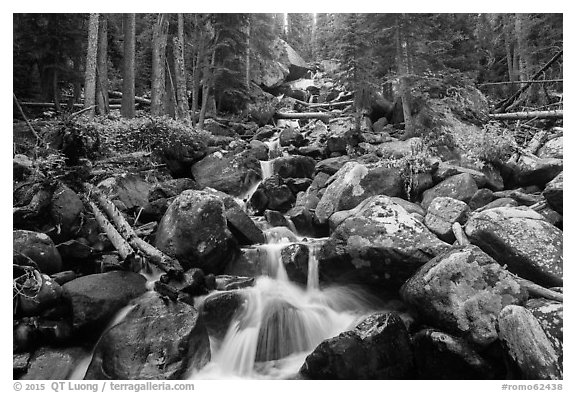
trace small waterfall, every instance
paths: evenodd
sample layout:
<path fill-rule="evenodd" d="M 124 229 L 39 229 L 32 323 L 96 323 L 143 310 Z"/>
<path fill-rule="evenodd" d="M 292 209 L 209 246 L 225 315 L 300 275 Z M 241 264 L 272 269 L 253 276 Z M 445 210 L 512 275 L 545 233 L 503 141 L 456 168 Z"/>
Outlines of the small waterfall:
<path fill-rule="evenodd" d="M 307 287 L 308 291 L 317 290 L 319 289 L 319 272 L 317 254 L 319 247 L 316 243 L 312 243 L 308 245 L 309 251 L 308 264 Z"/>
<path fill-rule="evenodd" d="M 274 159 L 267 161 L 260 161 L 260 163 L 262 174 L 262 180 L 265 180 L 269 178 L 274 174 L 273 171 L 273 167 Z"/>

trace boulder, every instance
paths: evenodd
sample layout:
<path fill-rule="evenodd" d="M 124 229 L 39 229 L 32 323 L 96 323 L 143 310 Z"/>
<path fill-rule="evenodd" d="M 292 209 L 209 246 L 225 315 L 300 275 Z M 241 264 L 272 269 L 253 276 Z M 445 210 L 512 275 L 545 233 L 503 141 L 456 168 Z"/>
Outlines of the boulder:
<path fill-rule="evenodd" d="M 314 223 L 314 215 L 310 210 L 303 206 L 296 206 L 287 212 L 287 217 L 289 218 L 297 232 L 299 234 L 303 236 L 314 236 L 316 233 L 316 229 Z"/>
<path fill-rule="evenodd" d="M 552 180 L 547 183 L 546 187 L 543 192 L 543 195 L 550 206 L 556 211 L 561 214 L 563 214 L 563 172 L 562 172 Z"/>
<path fill-rule="evenodd" d="M 495 379 L 495 371 L 491 365 L 479 355 L 469 343 L 462 339 L 434 329 L 424 329 L 416 334 L 413 338 L 414 355 L 418 376 L 419 378 L 427 380 L 480 380 Z"/>
<path fill-rule="evenodd" d="M 281 131 L 279 135 L 279 140 L 280 146 L 286 147 L 292 145 L 296 147 L 302 146 L 304 142 L 304 138 L 298 129 L 292 127 L 288 127 Z"/>
<path fill-rule="evenodd" d="M 492 190 L 485 188 L 481 188 L 474 194 L 468 203 L 470 210 L 474 211 L 489 204 L 494 198 L 494 194 Z"/>
<path fill-rule="evenodd" d="M 542 187 L 563 171 L 563 160 L 554 158 L 540 158 L 533 156 L 522 155 L 518 161 L 515 170 L 516 171 L 515 178 L 518 185 L 523 186 L 536 185 Z"/>
<path fill-rule="evenodd" d="M 315 169 L 316 173 L 323 172 L 331 176 L 340 170 L 346 163 L 350 161 L 350 157 L 346 155 L 336 157 L 328 158 L 318 162 Z"/>
<path fill-rule="evenodd" d="M 232 196 L 241 196 L 245 194 L 256 181 L 262 178 L 262 174 L 259 160 L 255 158 L 250 150 L 246 150 L 237 154 L 229 152 L 224 154 L 218 151 L 207 156 L 192 166 L 192 175 L 199 185 L 203 187 L 210 187 L 228 194 Z"/>
<path fill-rule="evenodd" d="M 463 173 L 458 175 L 452 176 L 441 182 L 432 188 L 424 191 L 421 205 L 427 210 L 432 201 L 437 197 L 443 196 L 444 197 L 449 197 L 468 203 L 478 190 L 478 187 L 472 176 L 468 173 Z"/>
<path fill-rule="evenodd" d="M 290 281 L 306 285 L 307 281 L 308 275 L 309 251 L 308 245 L 298 243 L 296 244 L 291 244 L 281 250 L 281 258 Z"/>
<path fill-rule="evenodd" d="M 538 151 L 537 155 L 541 158 L 548 158 L 563 159 L 563 137 L 559 137 L 550 140 L 545 143 Z"/>
<path fill-rule="evenodd" d="M 367 199 L 351 211 L 348 218 L 344 219 L 335 229 L 328 241 L 323 245 L 318 256 L 320 276 L 326 278 L 344 280 L 355 277 L 391 287 L 399 286 L 427 261 L 447 250 L 449 245 L 441 241 L 422 224 L 390 197 L 379 195 Z"/>
<path fill-rule="evenodd" d="M 224 275 L 219 275 L 215 277 L 216 289 L 220 291 L 229 291 L 235 289 L 239 289 L 248 287 L 253 286 L 255 282 L 254 277 L 247 277 Z"/>
<path fill-rule="evenodd" d="M 316 207 L 316 216 L 320 224 L 326 223 L 332 214 L 338 211 L 352 209 L 368 197 L 376 195 L 400 196 L 404 191 L 401 170 L 396 168 L 374 167 L 367 166 L 356 162 L 347 162 L 328 182 L 329 184 L 321 199 Z"/>
<path fill-rule="evenodd" d="M 209 119 L 205 119 L 203 129 L 208 132 L 209 132 L 213 135 L 218 136 L 237 137 L 238 136 L 236 132 L 213 119 L 207 118 Z"/>
<path fill-rule="evenodd" d="M 368 317 L 358 324 L 353 330 L 342 333 L 338 336 L 324 341 L 308 356 L 300 370 L 300 374 L 309 379 L 406 379 L 413 376 L 413 356 L 409 336 L 405 326 L 398 314 L 391 312 L 373 314 Z"/>
<path fill-rule="evenodd" d="M 214 195 L 218 197 L 223 201 L 225 209 L 225 215 L 229 229 L 241 245 L 258 244 L 264 242 L 264 237 L 261 230 L 247 214 L 241 206 L 237 203 L 235 199 L 224 193 L 207 187 L 203 191 Z"/>
<path fill-rule="evenodd" d="M 353 147 L 357 145 L 361 142 L 359 133 L 355 131 L 355 120 L 351 117 L 341 118 L 331 119 L 328 125 L 328 131 L 327 148 L 328 154 L 335 153 L 342 154 L 346 154 L 348 150 L 348 147 Z"/>
<path fill-rule="evenodd" d="M 308 178 L 312 179 L 316 163 L 313 158 L 297 155 L 290 156 L 277 158 L 272 161 L 273 173 L 284 179 L 291 178 Z"/>
<path fill-rule="evenodd" d="M 400 293 L 405 302 L 415 309 L 425 322 L 435 327 L 468 339 L 479 345 L 488 345 L 498 339 L 496 319 L 500 311 L 509 304 L 522 304 L 527 298 L 527 294 L 516 281 L 512 275 L 476 246 L 470 245 L 452 250 L 431 260 L 419 269 L 402 287 Z"/>
<path fill-rule="evenodd" d="M 544 286 L 561 286 L 563 281 L 563 232 L 551 224 L 542 216 L 536 212 L 526 207 L 500 207 L 473 213 L 466 224 L 465 231 L 471 242 L 477 245 L 501 264 L 506 266 L 513 273 Z"/>
<path fill-rule="evenodd" d="M 120 210 L 129 210 L 146 206 L 148 202 L 148 198 L 151 187 L 151 185 L 143 179 L 136 175 L 130 174 L 123 174 L 108 178 L 99 183 L 97 186 Z"/>
<path fill-rule="evenodd" d="M 295 196 L 280 176 L 276 175 L 264 180 L 258 187 L 250 199 L 250 205 L 260 214 L 267 209 L 280 211 L 281 212 L 286 212 L 292 207 L 295 201 Z"/>
<path fill-rule="evenodd" d="M 210 346 L 206 328 L 197 310 L 188 304 L 167 300 L 154 292 L 149 292 L 138 300 L 135 306 L 122 321 L 104 333 L 96 346 L 92 360 L 86 374 L 86 379 L 134 380 L 142 379 L 184 379 L 190 370 L 202 368 L 210 359 Z"/>
<path fill-rule="evenodd" d="M 508 197 L 504 198 L 498 198 L 487 204 L 474 210 L 477 212 L 483 211 L 495 208 L 506 207 L 516 207 L 518 206 L 518 202 L 511 198 Z"/>
<path fill-rule="evenodd" d="M 563 364 L 563 303 L 551 300 L 540 298 L 536 298 L 526 301 L 525 308 L 531 312 L 538 321 L 550 343 L 558 355 L 559 363 L 562 368 Z"/>
<path fill-rule="evenodd" d="M 17 303 L 16 313 L 25 316 L 36 316 L 49 309 L 62 304 L 63 291 L 61 286 L 48 276 L 40 274 L 36 271 L 37 274 L 27 276 L 21 283 L 19 278 L 17 281 L 22 286 L 15 299 Z"/>
<path fill-rule="evenodd" d="M 91 335 L 100 333 L 121 308 L 125 306 L 132 300 L 138 297 L 147 291 L 145 278 L 137 273 L 122 271 L 114 271 L 105 273 L 88 275 L 67 282 L 62 286 L 71 302 L 73 318 L 73 325 L 75 329 Z"/>
<path fill-rule="evenodd" d="M 62 262 L 61 257 L 56 248 L 51 238 L 45 234 L 31 231 L 21 230 L 13 230 L 13 251 L 29 258 L 36 264 L 40 272 L 49 274 L 56 273 L 62 270 Z"/>
<path fill-rule="evenodd" d="M 430 204 L 424 222 L 426 226 L 442 240 L 448 243 L 453 243 L 456 239 L 452 229 L 452 225 L 457 222 L 461 224 L 464 224 L 468 217 L 470 210 L 469 206 L 464 202 L 448 197 L 436 197 Z"/>
<path fill-rule="evenodd" d="M 212 337 L 220 339 L 224 338 L 234 317 L 244 304 L 245 300 L 241 293 L 236 290 L 229 290 L 222 292 L 216 292 L 209 295 L 204 301 L 200 309 L 201 314 L 207 329 L 208 334 Z"/>
<path fill-rule="evenodd" d="M 81 360 L 90 354 L 84 349 L 79 347 L 63 348 L 52 348 L 44 347 L 37 350 L 31 358 L 29 362 L 28 373 L 21 379 L 26 380 L 64 380 L 69 379 Z"/>
<path fill-rule="evenodd" d="M 188 178 L 181 178 L 175 179 L 168 180 L 155 184 L 150 188 L 148 200 L 152 202 L 162 198 L 171 198 L 177 196 L 184 191 L 190 189 L 199 189 L 199 185 L 193 180 Z"/>
<path fill-rule="evenodd" d="M 178 259 L 185 269 L 196 267 L 201 269 L 206 273 L 220 274 L 229 262 L 234 259 L 237 252 L 237 242 L 227 226 L 226 211 L 224 203 L 220 198 L 206 191 L 187 190 L 180 194 L 173 202 L 160 222 L 156 235 L 156 247 L 167 254 Z"/>
<path fill-rule="evenodd" d="M 208 293 L 205 276 L 202 270 L 197 268 L 191 268 L 184 272 L 184 273 L 181 277 L 177 278 L 172 277 L 164 273 L 160 278 L 160 282 L 169 286 L 176 291 L 180 291 L 193 296 L 200 296 Z"/>
<path fill-rule="evenodd" d="M 436 183 L 440 183 L 450 177 L 460 174 L 466 173 L 470 174 L 476 183 L 479 188 L 483 187 L 487 184 L 487 179 L 485 175 L 481 172 L 477 170 L 455 165 L 443 162 L 441 162 L 436 170 L 433 175 L 433 179 Z"/>
<path fill-rule="evenodd" d="M 558 356 L 537 319 L 526 308 L 515 305 L 509 305 L 500 312 L 498 319 L 499 337 L 508 352 L 510 361 L 516 366 L 520 373 L 516 379 L 543 380 L 555 380 L 563 378 Z"/>
<path fill-rule="evenodd" d="M 64 184 L 60 183 L 52 195 L 52 199 L 50 209 L 50 213 L 53 221 L 59 228 L 59 232 L 53 235 L 57 242 L 62 242 L 70 239 L 79 231 L 81 224 L 81 215 L 85 207 L 77 194 Z"/>
<path fill-rule="evenodd" d="M 32 173 L 34 169 L 34 163 L 26 155 L 20 154 L 16 154 L 13 158 L 13 179 L 16 181 L 22 181 Z"/>

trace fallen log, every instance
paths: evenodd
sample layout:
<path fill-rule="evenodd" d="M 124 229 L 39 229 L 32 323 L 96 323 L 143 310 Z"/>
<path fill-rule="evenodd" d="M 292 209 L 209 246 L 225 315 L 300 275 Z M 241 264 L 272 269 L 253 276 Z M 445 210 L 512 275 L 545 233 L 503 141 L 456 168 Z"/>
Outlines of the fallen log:
<path fill-rule="evenodd" d="M 526 148 L 526 150 L 532 154 L 536 154 L 538 150 L 545 142 L 546 137 L 547 135 L 547 131 L 545 130 L 539 130 L 533 137 L 529 143 Z"/>
<path fill-rule="evenodd" d="M 465 233 L 460 223 L 456 222 L 452 224 L 452 229 L 457 241 L 460 246 L 464 246 L 470 244 L 470 242 Z"/>
<path fill-rule="evenodd" d="M 539 118 L 563 118 L 563 110 L 553 110 L 549 111 L 533 111 L 521 112 L 505 113 L 501 113 L 489 114 L 489 118 L 495 120 L 519 120 Z"/>
<path fill-rule="evenodd" d="M 332 116 L 332 115 L 328 113 L 312 112 L 298 113 L 280 112 L 276 112 L 274 116 L 278 119 L 318 119 L 324 122 L 328 122 Z"/>
<path fill-rule="evenodd" d="M 149 258 L 151 262 L 170 275 L 178 277 L 183 274 L 183 269 L 179 262 L 164 253 L 138 237 L 136 233 L 124 218 L 121 213 L 113 203 L 96 188 L 85 182 L 84 187 L 89 193 L 91 197 L 95 199 L 111 220 L 121 235 L 133 248 L 137 249 L 143 253 Z"/>
<path fill-rule="evenodd" d="M 13 98 L 16 105 L 21 115 L 25 121 L 27 125 L 33 134 L 36 138 L 38 143 L 43 142 L 45 142 L 43 140 L 35 130 L 28 119 L 23 110 L 20 103 L 14 93 L 13 94 Z"/>
<path fill-rule="evenodd" d="M 135 102 L 142 104 L 151 105 L 151 100 L 141 97 L 135 96 Z M 108 93 L 110 97 L 121 98 L 122 98 L 122 92 L 116 91 L 109 91 Z"/>
<path fill-rule="evenodd" d="M 325 103 L 317 103 L 309 104 L 310 109 L 311 108 L 326 108 L 330 107 L 343 106 L 351 105 L 355 102 L 352 100 L 348 100 L 350 101 L 331 102 Z"/>
<path fill-rule="evenodd" d="M 23 103 L 19 103 L 23 106 L 33 107 L 52 108 L 56 108 L 56 106 L 54 103 L 46 102 L 21 102 Z M 110 109 L 120 109 L 121 105 L 109 105 Z M 74 109 L 75 108 L 84 108 L 84 104 L 73 104 Z M 68 105 L 61 104 L 60 106 L 63 107 L 68 107 Z"/>
<path fill-rule="evenodd" d="M 132 248 L 105 216 L 92 201 L 87 201 L 92 210 L 95 217 L 96 221 L 100 227 L 105 233 L 108 238 L 112 244 L 118 252 L 122 260 L 127 260 L 135 255 L 134 251 Z"/>
<path fill-rule="evenodd" d="M 514 81 L 509 81 L 495 82 L 491 82 L 483 83 L 478 85 L 479 87 L 483 86 L 496 85 L 517 84 L 528 83 L 548 83 L 563 82 L 563 79 L 548 79 L 544 80 L 536 80 Z"/>
<path fill-rule="evenodd" d="M 540 297 L 561 302 L 563 302 L 563 294 L 543 287 L 531 281 L 515 276 L 516 281 L 520 284 L 521 287 L 525 288 L 532 297 Z"/>

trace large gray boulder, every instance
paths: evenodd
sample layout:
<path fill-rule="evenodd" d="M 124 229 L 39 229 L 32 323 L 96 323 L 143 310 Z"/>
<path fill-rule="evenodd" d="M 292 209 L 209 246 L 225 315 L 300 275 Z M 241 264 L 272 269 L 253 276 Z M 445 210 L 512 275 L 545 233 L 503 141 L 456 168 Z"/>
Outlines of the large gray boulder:
<path fill-rule="evenodd" d="M 135 306 L 120 323 L 109 329 L 100 339 L 94 350 L 94 354 L 86 375 L 86 379 L 134 380 L 141 379 L 184 379 L 194 369 L 201 369 L 210 359 L 210 347 L 207 331 L 197 310 L 188 304 L 165 299 L 155 292 L 149 292 L 138 300 Z"/>
<path fill-rule="evenodd" d="M 431 260 L 416 272 L 402 287 L 400 293 L 405 302 L 415 309 L 425 322 L 440 329 L 468 339 L 480 345 L 487 345 L 495 341 L 498 337 L 496 321 L 499 312 L 508 304 L 520 304 L 527 299 L 527 294 L 514 279 L 512 275 L 476 246 L 471 245 L 452 250 Z"/>
<path fill-rule="evenodd" d="M 370 196 L 379 195 L 385 195 L 393 197 L 404 195 L 404 190 L 401 170 L 397 168 L 390 168 L 365 165 L 355 162 L 347 162 L 328 182 L 329 184 L 325 191 L 316 208 L 316 216 L 319 223 L 326 223 L 332 214 L 338 211 L 351 209 Z"/>
<path fill-rule="evenodd" d="M 226 210 L 222 199 L 209 192 L 188 190 L 180 194 L 173 202 L 160 222 L 156 235 L 156 247 L 167 254 L 178 259 L 185 269 L 194 267 L 201 268 L 206 274 L 211 273 L 218 274 L 222 272 L 226 266 L 235 256 L 237 252 L 237 242 L 227 226 Z"/>
<path fill-rule="evenodd" d="M 79 362 L 89 354 L 85 349 L 79 347 L 61 348 L 54 348 L 42 347 L 36 351 L 29 361 L 28 373 L 21 379 L 28 380 L 63 380 L 70 379 Z"/>
<path fill-rule="evenodd" d="M 146 206 L 148 203 L 148 197 L 152 186 L 139 176 L 132 174 L 122 174 L 105 179 L 96 186 L 121 210 L 129 210 Z"/>
<path fill-rule="evenodd" d="M 550 343 L 558 355 L 560 366 L 563 366 L 563 324 L 564 320 L 563 315 L 563 303 L 557 301 L 541 298 L 536 298 L 526 301 L 525 308 L 531 312 L 538 321 Z"/>
<path fill-rule="evenodd" d="M 367 199 L 355 208 L 335 229 L 331 236 L 321 248 L 318 257 L 321 278 L 344 280 L 363 277 L 367 280 L 390 287 L 399 286 L 421 266 L 431 259 L 447 250 L 450 246 L 440 240 L 412 215 L 390 197 L 378 195 Z"/>
<path fill-rule="evenodd" d="M 563 171 L 563 160 L 555 158 L 541 158 L 534 156 L 521 155 L 515 167 L 517 183 L 521 186 L 537 185 L 542 187 Z"/>
<path fill-rule="evenodd" d="M 559 363 L 559 357 L 536 318 L 528 310 L 523 307 L 515 305 L 509 305 L 502 310 L 498 317 L 499 338 L 507 349 L 510 361 L 515 364 L 520 372 L 518 379 L 549 380 L 563 379 L 562 370 Z"/>
<path fill-rule="evenodd" d="M 547 183 L 546 187 L 543 192 L 543 195 L 550 206 L 556 211 L 561 214 L 563 213 L 563 171 L 561 173 L 548 183 Z"/>
<path fill-rule="evenodd" d="M 563 232 L 551 224 L 542 216 L 536 212 L 526 207 L 500 207 L 473 213 L 465 226 L 465 231 L 471 242 L 479 247 L 501 264 L 507 266 L 508 270 L 520 276 L 545 286 L 561 286 L 563 281 Z"/>
<path fill-rule="evenodd" d="M 141 275 L 137 273 L 121 271 L 114 271 L 105 273 L 84 276 L 65 283 L 62 287 L 69 297 L 72 305 L 73 325 L 75 329 L 84 331 L 89 330 L 95 333 L 100 332 L 122 307 L 126 306 L 129 302 L 146 292 L 146 279 Z"/>
<path fill-rule="evenodd" d="M 453 243 L 455 240 L 455 236 L 452 229 L 452 225 L 457 222 L 461 224 L 464 224 L 468 217 L 470 210 L 469 206 L 464 202 L 448 197 L 436 197 L 431 203 L 425 217 L 425 225 L 442 240 L 449 243 Z"/>
<path fill-rule="evenodd" d="M 338 336 L 324 341 L 308 356 L 300 370 L 301 375 L 310 379 L 406 379 L 413 376 L 413 357 L 409 335 L 401 318 L 395 312 L 373 314 L 368 317 L 358 324 L 353 330 L 342 333 Z"/>
<path fill-rule="evenodd" d="M 555 138 L 548 141 L 539 149 L 537 155 L 541 158 L 550 158 L 563 159 L 563 136 Z"/>
<path fill-rule="evenodd" d="M 472 175 L 468 173 L 462 173 L 450 177 L 427 190 L 423 194 L 422 205 L 426 210 L 433 200 L 438 197 L 450 197 L 468 203 L 478 190 L 478 187 Z"/>
<path fill-rule="evenodd" d="M 50 274 L 62 271 L 62 259 L 51 238 L 47 234 L 24 230 L 13 230 L 13 249 L 14 253 L 23 255 L 31 259 L 37 266 L 40 272 Z"/>

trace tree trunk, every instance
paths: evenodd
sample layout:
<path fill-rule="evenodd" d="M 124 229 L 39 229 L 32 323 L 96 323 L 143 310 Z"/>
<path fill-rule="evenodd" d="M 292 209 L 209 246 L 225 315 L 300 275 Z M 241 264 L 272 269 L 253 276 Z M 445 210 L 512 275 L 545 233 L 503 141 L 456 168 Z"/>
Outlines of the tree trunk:
<path fill-rule="evenodd" d="M 563 118 L 563 110 L 553 110 L 549 111 L 533 111 L 523 112 L 505 113 L 489 114 L 489 119 L 500 120 L 519 120 L 523 119 L 544 118 Z"/>
<path fill-rule="evenodd" d="M 400 86 L 399 90 L 402 101 L 405 129 L 404 135 L 409 136 L 413 134 L 413 125 L 411 113 L 410 96 L 410 90 L 408 77 L 407 50 L 407 44 L 404 32 L 404 20 L 405 16 L 402 14 L 397 16 L 396 34 L 397 64 L 397 68 L 400 80 L 399 81 Z"/>
<path fill-rule="evenodd" d="M 245 83 L 248 90 L 250 89 L 250 35 L 251 27 L 250 20 L 250 16 L 249 14 L 247 18 L 246 33 L 246 43 L 245 66 Z"/>
<path fill-rule="evenodd" d="M 165 109 L 166 114 L 172 118 L 176 118 L 177 106 L 176 94 L 175 85 L 173 77 L 173 72 L 174 66 L 173 62 L 169 61 L 166 55 L 166 71 L 167 75 L 166 82 L 166 91 L 164 103 Z M 168 53 L 173 51 L 167 50 Z"/>
<path fill-rule="evenodd" d="M 177 108 L 177 118 L 184 120 L 189 123 L 190 121 L 190 117 L 186 89 L 185 59 L 184 46 L 184 19 L 183 14 L 179 13 L 178 16 L 178 35 L 173 40 L 174 68 L 174 76 L 176 88 Z"/>
<path fill-rule="evenodd" d="M 96 14 L 90 14 L 88 37 L 88 44 L 86 62 L 84 94 L 84 107 L 87 108 L 94 107 L 96 97 L 96 71 L 97 61 L 98 39 L 98 24 L 99 14 L 95 13 Z M 93 108 L 88 111 L 88 116 L 91 121 L 94 118 L 95 112 L 94 108 Z"/>
<path fill-rule="evenodd" d="M 82 76 L 81 59 L 81 55 L 76 55 L 73 61 L 74 73 L 73 92 L 73 96 L 71 104 L 74 104 L 80 102 L 81 95 L 82 91 Z"/>
<path fill-rule="evenodd" d="M 168 20 L 165 14 L 159 14 L 153 28 L 152 55 L 152 74 L 151 105 L 151 114 L 154 116 L 160 116 L 165 114 L 164 102 L 165 94 L 166 72 L 165 68 L 166 60 L 166 50 L 168 26 Z"/>
<path fill-rule="evenodd" d="M 58 85 L 58 69 L 54 67 L 53 74 L 53 93 L 54 97 L 53 97 L 56 110 L 59 112 L 61 110 L 60 101 L 60 91 Z"/>
<path fill-rule="evenodd" d="M 210 73 L 210 68 L 209 64 L 208 59 L 205 59 L 205 63 L 203 77 L 204 75 L 204 80 L 202 84 L 202 105 L 200 110 L 198 123 L 197 127 L 201 130 L 203 129 L 209 99 L 210 81 L 211 76 Z"/>
<path fill-rule="evenodd" d="M 107 91 L 108 93 L 108 86 L 107 53 L 108 49 L 107 28 L 107 18 L 103 13 L 100 19 L 99 30 L 97 64 L 97 76 L 98 80 L 97 87 L 97 92 L 98 112 L 101 116 L 107 114 L 109 111 L 108 104 L 109 106 Z"/>
<path fill-rule="evenodd" d="M 122 100 L 121 115 L 127 118 L 133 118 L 135 115 L 135 14 L 133 13 L 123 15 L 124 43 L 123 74 Z"/>

